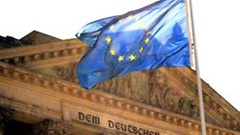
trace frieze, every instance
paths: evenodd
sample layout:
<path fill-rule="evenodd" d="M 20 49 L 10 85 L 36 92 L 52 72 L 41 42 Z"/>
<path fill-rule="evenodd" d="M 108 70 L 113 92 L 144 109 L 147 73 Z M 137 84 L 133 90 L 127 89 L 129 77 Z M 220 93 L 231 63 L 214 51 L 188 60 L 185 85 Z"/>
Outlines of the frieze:
<path fill-rule="evenodd" d="M 99 127 L 103 127 L 103 128 L 121 133 L 136 135 L 144 134 L 145 135 L 160 135 L 160 132 L 164 130 L 142 123 L 132 121 L 129 119 L 124 119 L 123 116 L 117 117 L 113 115 L 106 114 L 101 110 L 87 109 L 89 108 L 83 105 L 77 105 L 65 102 L 64 101 L 63 106 L 65 111 L 63 112 L 68 112 L 63 114 L 63 118 L 67 120 L 74 121 L 76 121 Z"/>
<path fill-rule="evenodd" d="M 96 115 L 83 112 L 79 111 L 81 112 L 78 112 L 78 120 L 82 122 L 88 123 L 89 124 L 98 126 L 102 126 L 109 129 L 115 130 L 129 134 L 136 134 L 153 135 L 160 135 L 160 133 L 158 132 L 146 129 L 136 126 L 126 123 L 120 122 L 116 120 L 110 119 L 105 119 L 99 116 L 96 116 Z M 106 125 L 103 124 L 105 123 Z"/>

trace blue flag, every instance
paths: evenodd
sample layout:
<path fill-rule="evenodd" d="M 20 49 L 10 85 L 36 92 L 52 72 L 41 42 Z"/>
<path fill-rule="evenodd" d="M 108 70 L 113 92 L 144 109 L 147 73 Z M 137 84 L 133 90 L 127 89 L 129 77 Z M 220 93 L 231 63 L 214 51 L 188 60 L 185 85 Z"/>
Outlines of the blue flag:
<path fill-rule="evenodd" d="M 81 86 L 87 89 L 90 89 L 99 83 L 117 76 L 121 76 L 130 72 L 140 70 L 152 70 L 161 67 L 190 66 L 189 49 L 189 44 L 187 28 L 186 13 L 186 9 L 184 0 L 161 0 L 144 7 L 127 13 L 122 15 L 114 16 L 95 21 L 84 26 L 76 35 L 79 39 L 89 45 L 89 49 L 79 62 L 77 68 L 77 75 Z"/>

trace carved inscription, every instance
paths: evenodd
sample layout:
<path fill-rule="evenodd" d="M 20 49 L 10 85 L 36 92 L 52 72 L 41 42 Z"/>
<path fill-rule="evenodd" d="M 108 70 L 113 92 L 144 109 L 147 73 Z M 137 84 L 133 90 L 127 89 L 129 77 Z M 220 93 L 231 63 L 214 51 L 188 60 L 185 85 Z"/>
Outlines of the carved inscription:
<path fill-rule="evenodd" d="M 78 112 L 79 120 L 83 121 L 87 121 L 85 122 L 90 123 L 96 125 L 100 125 L 100 118 L 96 116 L 89 114 L 85 114 L 81 112 Z"/>
<path fill-rule="evenodd" d="M 77 78 L 76 73 L 75 69 L 76 71 L 76 63 L 71 63 L 71 64 L 63 66 L 55 66 L 51 69 L 54 71 L 55 71 L 55 76 L 57 76 L 65 80 L 71 81 L 72 82 L 76 82 Z"/>
<path fill-rule="evenodd" d="M 78 120 L 83 121 L 81 122 L 86 122 L 86 123 L 98 126 L 104 127 L 110 129 L 115 130 L 129 134 L 138 135 L 160 135 L 160 133 L 155 131 L 150 130 L 140 127 L 130 124 L 122 122 L 117 121 L 112 119 L 105 119 L 95 115 L 83 112 L 78 112 Z M 106 123 L 108 124 L 103 124 Z"/>
<path fill-rule="evenodd" d="M 123 123 L 117 122 L 112 121 L 114 120 L 108 120 L 108 127 L 112 129 L 115 129 L 119 131 L 123 131 L 131 134 L 138 135 L 160 135 L 160 133 L 152 131 L 145 129 L 135 126 Z"/>

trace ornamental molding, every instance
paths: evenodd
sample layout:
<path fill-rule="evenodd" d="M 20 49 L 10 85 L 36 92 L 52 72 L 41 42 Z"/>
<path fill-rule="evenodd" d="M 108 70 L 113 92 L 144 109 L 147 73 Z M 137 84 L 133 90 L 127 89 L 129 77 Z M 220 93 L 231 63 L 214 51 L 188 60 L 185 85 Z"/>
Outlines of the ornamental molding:
<path fill-rule="evenodd" d="M 78 61 L 83 54 L 87 49 L 85 45 L 83 43 L 76 39 L 71 39 L 67 40 L 61 41 L 56 42 L 48 43 L 32 46 L 25 46 L 7 49 L 4 49 L 0 50 L 0 61 L 11 64 L 16 65 L 27 67 L 31 67 L 32 69 L 45 67 L 51 65 L 58 65 L 62 63 L 68 63 L 70 59 L 70 61 Z"/>
<path fill-rule="evenodd" d="M 223 98 L 216 94 L 212 88 L 203 81 L 202 80 L 203 89 L 202 87 L 203 93 L 204 105 L 205 113 L 212 117 L 215 120 L 223 126 L 235 130 L 240 130 L 240 122 L 239 124 L 240 119 L 240 115 L 238 111 L 233 108 L 230 104 L 226 102 Z M 196 104 L 199 104 L 198 97 L 197 85 L 195 80 L 192 80 L 196 78 L 196 74 L 188 68 L 162 68 L 161 70 L 168 76 L 173 77 L 170 79 L 174 80 L 178 80 L 179 84 L 176 85 L 183 87 L 180 89 L 183 89 L 186 94 L 187 95 L 193 99 L 194 99 Z M 187 72 L 188 74 L 185 73 Z"/>
<path fill-rule="evenodd" d="M 21 112 L 29 115 L 33 115 L 39 118 L 44 119 L 50 118 L 53 119 L 61 119 L 61 113 L 60 113 L 56 111 L 51 110 L 43 108 L 44 107 L 37 106 L 33 104 L 24 103 L 24 102 L 16 100 L 11 99 L 4 97 L 0 97 L 0 106 L 2 105 L 12 107 L 10 108 L 14 108 L 15 111 Z"/>

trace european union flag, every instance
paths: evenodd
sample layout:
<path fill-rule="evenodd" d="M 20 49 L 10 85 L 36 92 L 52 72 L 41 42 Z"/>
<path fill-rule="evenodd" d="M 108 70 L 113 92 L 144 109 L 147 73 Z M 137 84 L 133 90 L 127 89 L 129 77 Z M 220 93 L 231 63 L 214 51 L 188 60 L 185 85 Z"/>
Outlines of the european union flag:
<path fill-rule="evenodd" d="M 86 89 L 90 89 L 99 83 L 117 76 L 121 76 L 132 71 L 143 70 L 152 70 L 160 67 L 177 66 L 190 66 L 189 49 L 189 44 L 187 28 L 186 13 L 186 9 L 184 0 L 161 0 L 144 7 L 118 16 L 114 16 L 95 21 L 83 27 L 76 35 L 79 39 L 89 45 L 89 49 L 79 62 L 77 68 L 77 73 L 80 85 Z"/>

